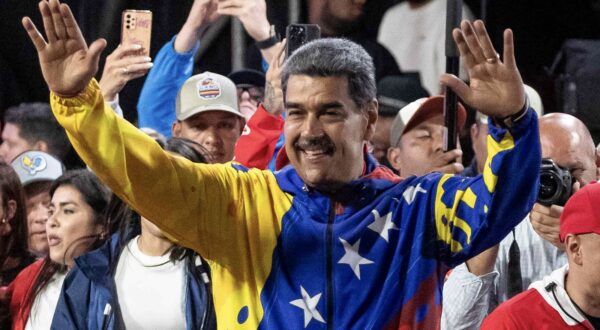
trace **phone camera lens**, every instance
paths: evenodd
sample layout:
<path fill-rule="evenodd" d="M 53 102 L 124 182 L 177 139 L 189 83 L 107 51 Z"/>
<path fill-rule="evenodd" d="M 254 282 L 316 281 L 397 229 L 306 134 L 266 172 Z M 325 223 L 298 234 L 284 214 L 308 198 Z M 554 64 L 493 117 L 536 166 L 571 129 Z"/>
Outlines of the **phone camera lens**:
<path fill-rule="evenodd" d="M 129 18 L 132 16 L 129 14 L 127 14 L 126 17 Z"/>

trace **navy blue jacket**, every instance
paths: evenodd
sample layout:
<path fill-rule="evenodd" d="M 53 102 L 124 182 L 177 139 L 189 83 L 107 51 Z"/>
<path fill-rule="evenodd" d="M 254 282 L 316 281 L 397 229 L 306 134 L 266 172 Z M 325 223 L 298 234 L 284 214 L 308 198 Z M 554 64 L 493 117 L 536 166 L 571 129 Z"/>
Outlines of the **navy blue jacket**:
<path fill-rule="evenodd" d="M 51 329 L 125 329 L 121 316 L 114 279 L 114 273 L 123 247 L 119 239 L 119 233 L 112 236 L 102 247 L 80 257 L 75 260 L 75 265 L 65 279 L 52 323 Z M 193 271 L 187 266 L 186 293 L 186 321 L 187 329 L 216 329 L 216 322 L 210 289 L 210 284 L 205 284 L 201 277 L 196 275 L 202 273 Z M 108 303 L 111 307 L 107 317 L 104 314 Z M 131 233 L 125 242 L 129 242 L 137 233 Z"/>

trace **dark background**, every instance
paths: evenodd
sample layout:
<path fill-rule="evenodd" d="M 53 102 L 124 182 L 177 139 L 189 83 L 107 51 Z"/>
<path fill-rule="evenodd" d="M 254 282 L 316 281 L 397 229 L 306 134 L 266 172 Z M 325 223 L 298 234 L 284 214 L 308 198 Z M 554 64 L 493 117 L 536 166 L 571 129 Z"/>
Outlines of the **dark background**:
<path fill-rule="evenodd" d="M 600 0 L 580 0 L 576 1 L 554 0 L 487 0 L 486 12 L 488 29 L 497 48 L 501 49 L 503 29 L 510 27 L 514 30 L 517 61 L 525 82 L 537 89 L 542 96 L 547 113 L 556 110 L 553 77 L 546 72 L 566 38 L 600 38 Z M 35 50 L 20 23 L 23 16 L 29 16 L 41 28 L 41 19 L 38 9 L 38 2 L 29 0 L 0 0 L 0 113 L 9 106 L 32 101 L 48 101 L 48 90 L 42 78 Z M 118 44 L 120 33 L 120 16 L 123 9 L 147 9 L 153 11 L 153 26 L 151 52 L 153 57 L 161 46 L 176 34 L 185 20 L 193 0 L 160 1 L 155 0 L 65 0 L 71 7 L 88 43 L 102 36 L 108 40 L 108 46 L 103 55 L 108 55 Z M 231 42 L 230 29 L 228 25 L 196 65 L 196 72 L 207 70 L 227 74 L 231 69 L 230 50 Z M 371 0 L 366 3 L 366 14 L 362 24 L 362 32 L 365 36 L 376 38 L 379 22 L 385 10 L 399 1 L 389 0 Z M 134 122 L 137 116 L 135 106 L 144 78 L 129 83 L 119 96 L 126 118 Z M 287 0 L 267 0 L 269 20 L 278 26 L 278 31 L 284 31 L 287 20 Z M 248 37 L 248 66 L 258 67 L 257 52 Z M 481 17 L 482 10 L 481 1 L 465 0 L 477 17 Z M 399 31 L 399 33 L 410 33 L 410 31 Z"/>

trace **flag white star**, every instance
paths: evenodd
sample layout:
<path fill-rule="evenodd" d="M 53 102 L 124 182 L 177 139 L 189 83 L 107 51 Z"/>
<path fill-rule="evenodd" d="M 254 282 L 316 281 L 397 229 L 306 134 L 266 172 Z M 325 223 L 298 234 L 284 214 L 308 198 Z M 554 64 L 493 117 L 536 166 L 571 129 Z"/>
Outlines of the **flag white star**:
<path fill-rule="evenodd" d="M 359 254 L 360 238 L 354 245 L 350 245 L 348 242 L 341 238 L 339 238 L 343 246 L 345 251 L 345 255 L 338 261 L 338 264 L 348 264 L 351 268 L 360 281 L 360 265 L 365 265 L 374 263 L 372 261 L 367 259 L 360 256 Z"/>
<path fill-rule="evenodd" d="M 291 301 L 290 304 L 302 309 L 304 312 L 304 327 L 306 328 L 310 322 L 313 318 L 319 322 L 326 323 L 319 312 L 316 308 L 321 296 L 321 292 L 311 298 L 304 288 L 300 286 L 302 298 Z"/>
<path fill-rule="evenodd" d="M 379 234 L 386 242 L 389 242 L 389 230 L 395 229 L 398 230 L 398 227 L 393 223 L 392 218 L 392 213 L 391 211 L 384 216 L 380 216 L 379 212 L 377 210 L 373 210 L 372 212 L 374 216 L 374 222 L 369 225 L 368 228 Z"/>
<path fill-rule="evenodd" d="M 403 196 L 406 201 L 409 205 L 413 203 L 413 202 L 416 197 L 417 193 L 421 192 L 422 193 L 426 193 L 428 192 L 421 187 L 421 183 L 420 183 L 415 187 L 413 186 L 407 187 L 403 193 Z"/>

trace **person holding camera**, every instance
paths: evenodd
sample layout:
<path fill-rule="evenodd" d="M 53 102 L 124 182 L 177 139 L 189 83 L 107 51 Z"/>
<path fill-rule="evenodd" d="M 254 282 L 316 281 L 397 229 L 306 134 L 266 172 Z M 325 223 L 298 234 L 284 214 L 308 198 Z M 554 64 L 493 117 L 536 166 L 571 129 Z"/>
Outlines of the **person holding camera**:
<path fill-rule="evenodd" d="M 578 187 L 583 186 L 595 179 L 596 168 L 595 163 L 596 156 L 594 144 L 588 128 L 578 119 L 570 115 L 561 113 L 551 113 L 540 118 L 540 134 L 542 149 L 541 185 L 538 200 L 530 214 L 498 245 L 469 260 L 453 270 L 444 286 L 443 298 L 443 327 L 448 329 L 465 328 L 478 329 L 483 319 L 499 304 L 528 288 L 531 283 L 542 279 L 542 276 L 566 264 L 566 258 L 559 236 L 559 220 L 564 204 Z"/>

